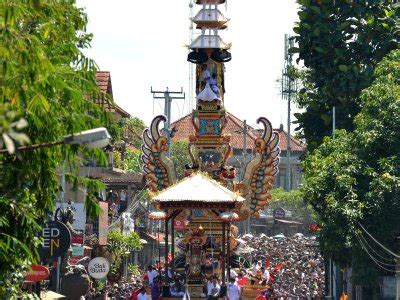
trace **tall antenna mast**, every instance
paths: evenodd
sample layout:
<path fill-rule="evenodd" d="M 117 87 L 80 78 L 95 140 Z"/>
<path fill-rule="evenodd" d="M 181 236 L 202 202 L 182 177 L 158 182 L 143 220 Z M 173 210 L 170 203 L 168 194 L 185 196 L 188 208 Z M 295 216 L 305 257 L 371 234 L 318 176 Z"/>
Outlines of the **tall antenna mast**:
<path fill-rule="evenodd" d="M 188 113 L 191 113 L 193 108 L 194 90 L 194 80 L 193 71 L 194 73 L 193 64 L 189 62 L 188 61 L 189 69 L 189 90 L 188 109 Z M 189 0 L 189 23 L 190 21 L 189 30 L 189 45 L 192 44 L 193 40 L 193 16 L 194 4 L 193 0 Z"/>
<path fill-rule="evenodd" d="M 297 91 L 297 85 L 296 80 L 291 72 L 292 72 L 292 55 L 289 50 L 290 48 L 294 46 L 294 42 L 293 37 L 285 33 L 284 61 L 284 67 L 282 75 L 282 98 L 287 101 L 288 108 L 287 111 L 287 144 L 286 153 L 287 157 L 286 168 L 286 183 L 285 187 L 288 192 L 291 188 L 292 184 L 291 183 L 291 132 L 290 128 L 291 122 L 291 101 L 295 95 Z"/>

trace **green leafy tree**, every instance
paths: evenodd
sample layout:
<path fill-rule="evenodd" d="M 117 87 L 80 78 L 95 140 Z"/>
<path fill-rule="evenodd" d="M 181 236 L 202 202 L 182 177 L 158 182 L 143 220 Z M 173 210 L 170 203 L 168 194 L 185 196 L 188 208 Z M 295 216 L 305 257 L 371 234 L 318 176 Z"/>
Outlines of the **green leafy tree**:
<path fill-rule="evenodd" d="M 145 127 L 144 122 L 140 119 L 136 117 L 130 118 L 123 118 L 114 124 L 111 130 L 113 134 L 113 149 L 114 165 L 126 171 L 135 172 L 142 172 L 141 159 L 141 148 L 142 142 L 141 135 Z"/>
<path fill-rule="evenodd" d="M 124 257 L 127 257 L 127 252 L 134 250 L 141 250 L 142 246 L 139 235 L 133 231 L 127 235 L 123 234 L 120 229 L 114 229 L 108 232 L 107 238 L 107 242 L 106 249 L 108 252 L 112 261 L 111 269 L 110 272 L 115 273 L 119 268 L 122 262 Z"/>
<path fill-rule="evenodd" d="M 95 82 L 96 64 L 82 53 L 82 49 L 89 46 L 91 35 L 85 32 L 87 17 L 82 10 L 77 8 L 74 0 L 64 1 L 26 1 L 4 0 L 0 5 L 1 51 L 1 74 L 0 95 L 1 99 L 0 112 L 2 138 L 0 146 L 6 146 L 10 154 L 16 146 L 30 142 L 34 144 L 62 140 L 65 135 L 101 126 L 106 126 L 108 118 L 100 106 L 94 104 L 93 100 L 103 97 Z M 0 153 L 0 299 L 15 299 L 21 295 L 20 284 L 24 276 L 23 272 L 31 263 L 38 263 L 37 249 L 40 241 L 36 236 L 44 223 L 54 211 L 55 202 L 61 189 L 57 176 L 62 168 L 66 171 L 66 177 L 76 185 L 83 185 L 87 188 L 86 212 L 93 217 L 99 210 L 94 194 L 101 185 L 98 181 L 77 177 L 77 166 L 84 160 L 93 157 L 100 163 L 106 162 L 102 150 L 93 150 L 77 145 L 35 149 L 28 151 L 16 151 L 15 155 Z"/>
<path fill-rule="evenodd" d="M 279 207 L 283 208 L 292 212 L 292 216 L 297 219 L 301 221 L 303 224 L 308 225 L 314 221 L 315 217 L 311 205 L 307 204 L 304 200 L 302 192 L 298 189 L 286 191 L 282 188 L 275 188 L 271 190 L 271 199 L 269 203 L 269 208 L 274 209 Z"/>
<path fill-rule="evenodd" d="M 178 140 L 180 141 L 172 141 L 171 144 L 171 158 L 174 164 L 176 172 L 177 178 L 183 178 L 185 170 L 185 165 L 187 164 L 191 164 L 191 161 L 188 150 L 189 143 L 188 142 L 183 140 Z"/>
<path fill-rule="evenodd" d="M 399 164 L 400 150 L 400 50 L 394 50 L 378 64 L 374 74 L 376 78 L 370 87 L 361 92 L 362 109 L 355 119 L 355 130 L 351 132 L 339 130 L 335 139 L 326 137 L 321 146 L 305 159 L 304 164 L 306 179 L 303 189 L 304 197 L 314 208 L 321 224 L 320 243 L 323 253 L 333 258 L 344 265 L 351 264 L 354 272 L 353 281 L 371 290 L 376 287 L 379 275 L 386 274 L 382 267 L 378 267 L 362 249 L 357 236 L 361 235 L 360 223 L 381 242 L 393 251 L 398 253 L 400 249 L 398 238 L 400 234 L 400 172 Z"/>
<path fill-rule="evenodd" d="M 133 149 L 133 150 L 128 149 L 126 153 L 125 158 L 123 162 L 123 169 L 128 171 L 135 172 L 142 172 L 141 152 L 141 151 L 137 149 Z"/>
<path fill-rule="evenodd" d="M 27 135 L 21 131 L 27 127 L 27 121 L 23 118 L 18 117 L 17 112 L 12 110 L 9 103 L 0 103 L 0 125 L 1 123 L 0 132 L 0 149 L 6 148 L 9 153 L 12 154 L 15 152 L 16 145 L 24 145 L 29 143 L 30 141 Z"/>
<path fill-rule="evenodd" d="M 143 132 L 146 127 L 145 123 L 140 118 L 136 117 L 131 117 L 133 118 L 124 119 L 122 124 L 123 126 L 122 127 L 124 131 L 124 136 L 125 138 L 131 146 L 137 149 L 140 149 L 142 144 L 142 139 L 141 137 Z"/>
<path fill-rule="evenodd" d="M 322 141 L 323 137 L 332 134 L 332 107 L 336 106 L 336 127 L 342 129 L 353 130 L 354 126 L 353 120 L 363 106 L 360 100 L 360 92 L 371 84 L 374 77 L 374 68 L 381 59 L 392 50 L 398 48 L 400 40 L 400 32 L 398 24 L 399 9 L 394 5 L 392 0 L 367 1 L 345 0 L 332 1 L 328 0 L 297 0 L 300 5 L 298 13 L 300 20 L 294 28 L 295 36 L 298 46 L 291 49 L 291 53 L 298 53 L 299 58 L 307 69 L 303 77 L 303 87 L 298 94 L 298 104 L 305 112 L 296 114 L 297 122 L 302 130 L 309 150 L 315 149 Z"/>

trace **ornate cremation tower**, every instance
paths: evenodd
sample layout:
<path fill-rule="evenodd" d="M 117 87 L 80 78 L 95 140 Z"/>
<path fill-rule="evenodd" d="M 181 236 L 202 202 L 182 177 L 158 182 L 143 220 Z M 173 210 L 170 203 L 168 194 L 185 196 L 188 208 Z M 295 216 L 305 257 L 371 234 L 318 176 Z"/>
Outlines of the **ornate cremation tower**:
<path fill-rule="evenodd" d="M 229 45 L 224 42 L 218 34 L 218 31 L 226 28 L 227 24 L 227 20 L 218 8 L 218 4 L 225 2 L 220 0 L 199 0 L 195 2 L 202 7 L 193 19 L 197 29 L 201 30 L 201 35 L 196 39 L 192 43 L 189 47 L 192 51 L 188 54 L 188 60 L 196 65 L 196 108 L 193 112 L 192 116 L 192 120 L 195 131 L 190 138 L 190 155 L 193 162 L 192 169 L 187 172 L 200 170 L 208 172 L 214 179 L 220 179 L 221 173 L 228 176 L 225 168 L 226 161 L 231 152 L 231 148 L 229 142 L 230 137 L 222 134 L 224 128 L 226 124 L 224 104 L 224 95 L 225 91 L 224 80 L 224 63 L 231 60 L 231 55 L 228 51 Z"/>
<path fill-rule="evenodd" d="M 143 170 L 148 188 L 157 194 L 152 197 L 152 202 L 159 211 L 150 214 L 149 218 L 165 220 L 166 262 L 169 251 L 168 240 L 169 222 L 176 220 L 186 224 L 186 234 L 181 246 L 185 254 L 180 258 L 185 270 L 187 282 L 200 283 L 208 272 L 218 272 L 225 283 L 225 273 L 229 274 L 231 251 L 235 246 L 235 228 L 230 223 L 240 220 L 246 220 L 252 215 L 257 217 L 259 210 L 268 204 L 270 193 L 278 168 L 279 161 L 278 134 L 272 130 L 271 122 L 262 117 L 257 120 L 263 125 L 264 131 L 254 143 L 254 157 L 246 166 L 243 179 L 239 182 L 234 168 L 226 165 L 227 159 L 231 153 L 230 136 L 223 134 L 226 123 L 226 116 L 224 96 L 225 92 L 225 64 L 231 60 L 230 45 L 224 42 L 218 34 L 219 30 L 225 30 L 228 21 L 218 8 L 226 0 L 195 0 L 200 9 L 193 20 L 201 34 L 188 46 L 191 50 L 187 59 L 196 66 L 196 107 L 192 113 L 193 133 L 189 139 L 189 154 L 193 163 L 187 166 L 184 179 L 177 179 L 173 163 L 166 155 L 168 148 L 167 138 L 159 129 L 160 122 L 166 122 L 165 116 L 158 116 L 154 118 L 149 129 L 144 130 L 142 152 Z M 172 268 L 179 268 L 174 257 L 174 231 L 171 239 Z M 218 267 L 214 267 L 216 254 L 220 259 Z"/>

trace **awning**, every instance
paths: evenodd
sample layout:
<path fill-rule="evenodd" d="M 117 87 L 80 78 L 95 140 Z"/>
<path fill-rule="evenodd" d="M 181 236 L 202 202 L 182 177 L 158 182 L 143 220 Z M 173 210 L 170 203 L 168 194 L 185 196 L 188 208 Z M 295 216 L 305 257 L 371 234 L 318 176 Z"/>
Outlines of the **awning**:
<path fill-rule="evenodd" d="M 219 35 L 199 35 L 189 46 L 190 49 L 228 49 L 230 48 L 230 44 L 225 43 L 221 38 Z"/>
<path fill-rule="evenodd" d="M 214 205 L 221 207 L 234 207 L 238 203 L 242 204 L 245 199 L 238 194 L 233 192 L 201 172 L 198 172 L 191 176 L 186 178 L 162 191 L 154 197 L 153 196 L 152 201 L 160 205 L 160 209 L 171 205 L 175 208 L 181 207 L 186 208 L 210 208 Z"/>
<path fill-rule="evenodd" d="M 297 225 L 302 225 L 303 223 L 295 221 L 288 220 L 276 219 L 274 220 L 280 223 L 288 224 Z"/>
<path fill-rule="evenodd" d="M 67 297 L 65 296 L 52 291 L 42 291 L 41 293 L 41 297 L 40 299 L 48 300 L 57 299 L 63 299 Z"/>

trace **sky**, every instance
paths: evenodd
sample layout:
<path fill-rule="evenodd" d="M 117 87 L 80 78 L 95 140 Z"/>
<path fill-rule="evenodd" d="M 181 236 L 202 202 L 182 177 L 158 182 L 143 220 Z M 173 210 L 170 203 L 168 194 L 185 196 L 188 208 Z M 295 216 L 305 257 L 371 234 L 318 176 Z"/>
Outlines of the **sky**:
<path fill-rule="evenodd" d="M 189 44 L 189 0 L 155 0 L 149 1 L 113 0 L 78 0 L 77 5 L 84 8 L 89 17 L 88 32 L 93 33 L 92 48 L 84 52 L 95 60 L 101 70 L 110 71 L 115 102 L 133 116 L 139 117 L 149 124 L 154 116 L 163 113 L 164 105 L 162 98 L 154 101 L 150 89 L 180 91 L 182 87 L 186 94 L 186 100 L 174 100 L 172 106 L 172 122 L 190 112 L 188 97 L 189 87 L 189 64 L 186 60 L 188 51 L 185 45 Z M 229 20 L 228 29 L 220 34 L 226 42 L 232 42 L 232 61 L 226 63 L 225 84 L 225 108 L 241 119 L 246 119 L 248 124 L 255 125 L 258 117 L 263 116 L 269 119 L 276 129 L 280 123 L 287 123 L 287 103 L 280 98 L 280 85 L 277 81 L 281 76 L 284 59 L 284 33 L 293 34 L 292 30 L 294 23 L 298 20 L 295 0 L 268 1 L 264 0 L 238 1 L 228 0 L 226 5 L 218 6 Z M 194 5 L 194 15 L 201 6 Z"/>

